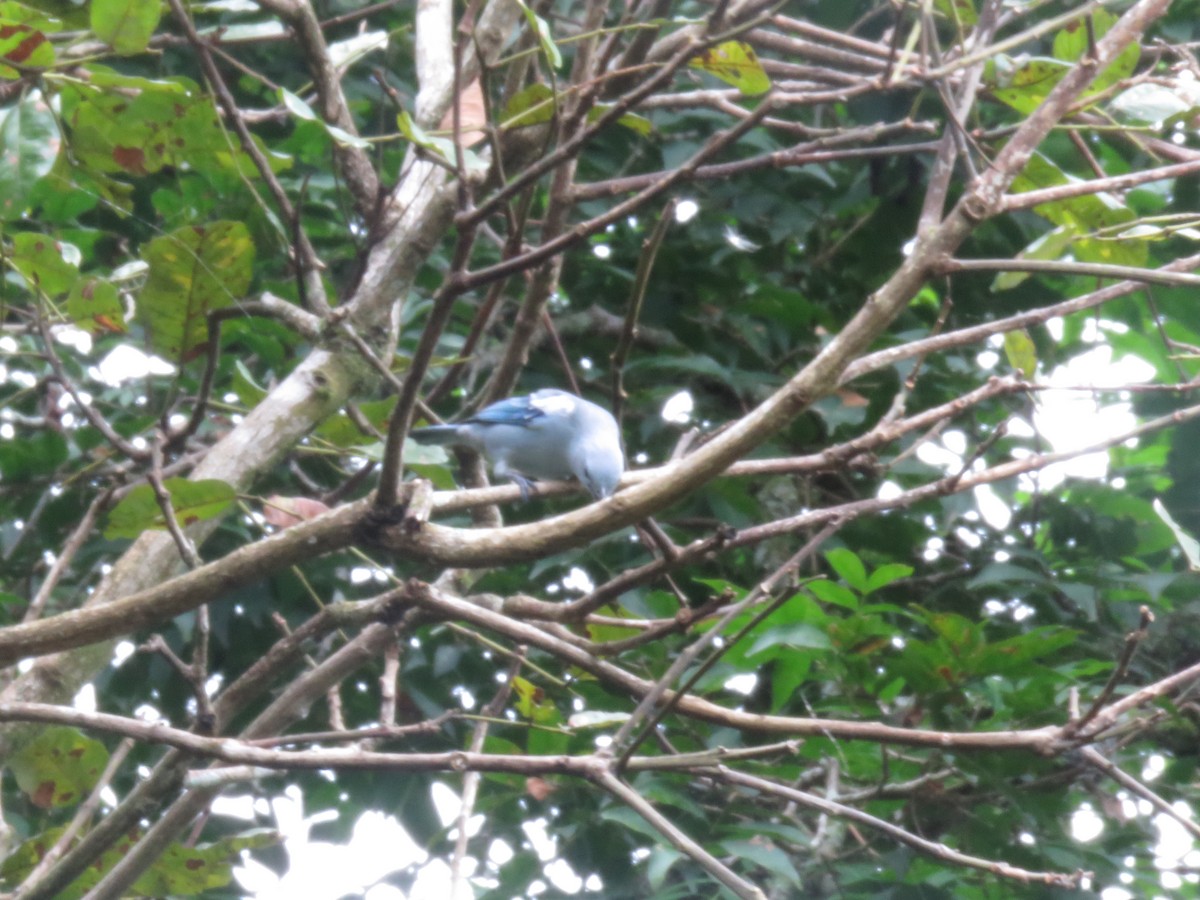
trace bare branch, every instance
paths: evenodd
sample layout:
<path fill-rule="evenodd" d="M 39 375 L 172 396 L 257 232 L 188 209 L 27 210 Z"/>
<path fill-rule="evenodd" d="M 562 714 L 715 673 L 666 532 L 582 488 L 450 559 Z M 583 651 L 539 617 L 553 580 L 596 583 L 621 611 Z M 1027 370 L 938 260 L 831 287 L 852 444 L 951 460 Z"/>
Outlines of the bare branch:
<path fill-rule="evenodd" d="M 1089 873 L 1081 872 L 1070 873 L 1040 872 L 1022 869 L 998 860 L 990 860 L 964 854 L 945 845 L 928 840 L 860 810 L 758 777 L 734 771 L 725 766 L 718 766 L 714 772 L 727 782 L 784 798 L 803 806 L 866 825 L 887 835 L 897 841 L 933 857 L 961 866 L 983 870 L 1002 877 L 1025 883 L 1042 884 L 1076 890 Z"/>
<path fill-rule="evenodd" d="M 633 809 L 676 848 L 691 858 L 740 898 L 747 900 L 766 900 L 766 894 L 760 889 L 740 877 L 680 830 L 639 794 L 609 771 L 601 770 L 594 777 L 595 782 Z"/>
<path fill-rule="evenodd" d="M 1131 266 L 1095 263 L 1026 259 L 946 259 L 938 267 L 945 274 L 973 272 L 1006 271 L 1019 271 L 1074 276 L 1089 276 L 1099 278 L 1113 278 L 1127 281 L 1185 286 L 1200 286 L 1200 276 L 1163 269 L 1148 269 Z"/>

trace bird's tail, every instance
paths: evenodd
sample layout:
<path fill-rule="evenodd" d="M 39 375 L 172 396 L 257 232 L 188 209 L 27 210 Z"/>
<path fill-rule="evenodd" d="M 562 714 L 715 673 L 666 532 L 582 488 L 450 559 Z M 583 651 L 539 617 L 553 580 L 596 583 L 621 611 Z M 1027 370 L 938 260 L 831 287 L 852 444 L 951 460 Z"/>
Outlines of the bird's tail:
<path fill-rule="evenodd" d="M 454 425 L 437 425 L 414 429 L 408 434 L 418 443 L 426 445 L 441 445 L 455 442 L 458 426 Z"/>

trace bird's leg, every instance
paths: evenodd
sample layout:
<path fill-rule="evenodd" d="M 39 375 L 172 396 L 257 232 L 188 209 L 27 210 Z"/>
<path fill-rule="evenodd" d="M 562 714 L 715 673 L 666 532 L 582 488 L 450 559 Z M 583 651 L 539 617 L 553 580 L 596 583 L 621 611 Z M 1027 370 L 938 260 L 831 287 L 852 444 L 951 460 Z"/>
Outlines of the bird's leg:
<path fill-rule="evenodd" d="M 531 496 L 530 492 L 531 490 L 532 482 L 524 476 L 519 473 L 510 470 L 506 473 L 507 477 L 517 485 L 520 491 L 522 502 L 528 502 Z"/>

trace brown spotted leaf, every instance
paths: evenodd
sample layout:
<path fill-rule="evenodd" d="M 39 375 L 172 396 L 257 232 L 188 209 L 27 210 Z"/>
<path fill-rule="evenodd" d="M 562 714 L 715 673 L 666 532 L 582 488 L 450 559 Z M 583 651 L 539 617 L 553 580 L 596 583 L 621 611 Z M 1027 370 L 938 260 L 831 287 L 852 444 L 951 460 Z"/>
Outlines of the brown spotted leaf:
<path fill-rule="evenodd" d="M 39 736 L 7 761 L 21 790 L 28 795 L 34 804 L 45 809 L 76 805 L 85 799 L 99 779 L 108 761 L 108 753 L 103 744 L 86 736 L 76 729 L 63 726 L 47 727 Z"/>
<path fill-rule="evenodd" d="M 209 338 L 208 313 L 233 305 L 245 294 L 250 284 L 255 251 L 249 232 L 242 222 L 222 221 L 203 226 L 188 226 L 151 241 L 141 255 L 150 268 L 147 280 L 137 299 L 136 319 L 145 326 L 151 347 L 172 362 L 181 365 L 205 353 Z"/>

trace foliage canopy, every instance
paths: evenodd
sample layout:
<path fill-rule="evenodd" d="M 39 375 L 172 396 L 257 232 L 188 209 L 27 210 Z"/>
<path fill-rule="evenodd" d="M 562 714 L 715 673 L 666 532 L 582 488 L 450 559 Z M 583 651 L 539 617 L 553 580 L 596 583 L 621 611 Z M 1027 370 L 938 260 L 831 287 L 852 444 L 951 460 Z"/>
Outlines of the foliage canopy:
<path fill-rule="evenodd" d="M 1193 896 L 1200 642 L 1192 569 L 1200 568 L 1196 379 L 1200 71 L 1195 3 L 889 2 L 387 2 L 364 7 L 338 1 L 0 0 L 0 666 L 0 884 L 18 897 L 239 896 L 231 866 L 242 856 L 283 872 L 289 861 L 271 825 L 208 814 L 219 792 L 273 796 L 297 784 L 307 813 L 336 812 L 319 837 L 344 842 L 367 809 L 393 815 L 428 856 L 383 876 L 406 893 L 440 865 L 459 896 L 502 898 L 587 891 L 611 897 L 1052 897 L 1083 890 Z M 512 485 L 488 486 L 481 461 L 406 442 L 409 427 L 547 385 L 571 389 L 614 408 L 632 467 L 615 498 L 588 505 L 575 484 L 543 484 L 527 504 Z M 433 805 L 432 786 L 451 785 L 463 810 L 447 825 Z M 533 821 L 547 829 L 553 864 L 525 836 Z"/>

